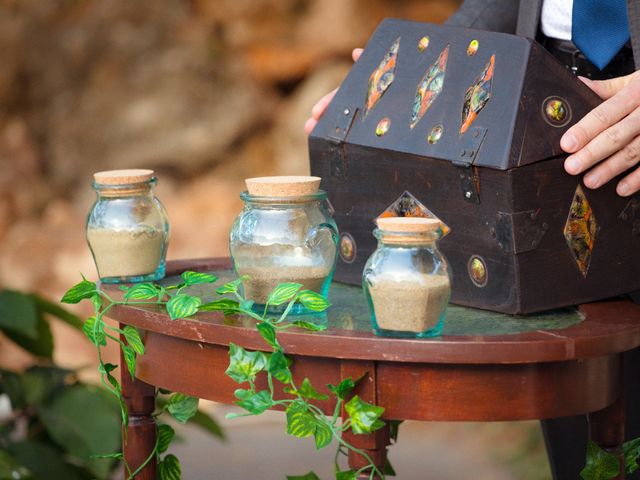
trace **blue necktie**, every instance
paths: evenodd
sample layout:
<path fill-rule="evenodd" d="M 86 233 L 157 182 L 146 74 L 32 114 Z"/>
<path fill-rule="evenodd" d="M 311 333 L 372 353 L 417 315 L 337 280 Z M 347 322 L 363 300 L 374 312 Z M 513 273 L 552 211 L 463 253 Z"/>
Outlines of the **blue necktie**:
<path fill-rule="evenodd" d="M 626 0 L 574 0 L 572 15 L 572 41 L 580 49 L 587 59 L 601 70 L 605 68 L 616 54 L 629 39 L 629 33 Z"/>

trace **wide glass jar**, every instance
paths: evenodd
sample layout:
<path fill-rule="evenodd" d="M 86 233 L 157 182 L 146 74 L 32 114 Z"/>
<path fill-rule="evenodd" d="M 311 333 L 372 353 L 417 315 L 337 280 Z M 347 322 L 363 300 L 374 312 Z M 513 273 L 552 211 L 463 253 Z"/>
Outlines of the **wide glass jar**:
<path fill-rule="evenodd" d="M 363 286 L 371 312 L 371 319 L 375 335 L 412 338 L 434 337 L 441 334 L 446 310 L 451 293 L 451 276 L 446 260 L 440 252 L 437 243 L 442 234 L 440 220 L 434 219 L 408 217 L 382 218 L 377 220 L 378 228 L 373 231 L 378 241 L 378 247 L 366 263 L 363 273 Z"/>
<path fill-rule="evenodd" d="M 101 282 L 108 283 L 155 281 L 165 276 L 165 259 L 169 236 L 169 224 L 167 215 L 162 205 L 154 195 L 153 189 L 157 182 L 153 170 L 114 170 L 95 173 L 93 186 L 97 194 L 97 199 L 88 216 L 86 228 L 87 240 L 93 256 Z"/>
<path fill-rule="evenodd" d="M 325 192 L 318 190 L 320 177 L 260 177 L 246 180 L 247 190 L 240 195 L 244 203 L 244 208 L 234 223 L 230 235 L 230 251 L 236 273 L 245 277 L 242 284 L 245 298 L 254 302 L 256 308 L 265 308 L 270 292 L 280 283 L 293 282 L 302 284 L 302 289 L 311 290 L 327 297 L 337 259 L 338 229 L 332 217 Z M 300 305 L 296 305 L 291 313 L 309 313 Z M 283 306 L 269 305 L 269 311 L 280 311 Z"/>

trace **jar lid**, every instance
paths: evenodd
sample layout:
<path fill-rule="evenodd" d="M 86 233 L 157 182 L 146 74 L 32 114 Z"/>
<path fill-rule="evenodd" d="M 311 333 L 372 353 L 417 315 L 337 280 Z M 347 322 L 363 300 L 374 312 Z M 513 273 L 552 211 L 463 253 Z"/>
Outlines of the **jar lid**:
<path fill-rule="evenodd" d="M 147 169 L 125 169 L 121 170 L 115 170 L 103 171 L 94 173 L 94 179 L 97 184 L 108 185 L 122 185 L 149 182 L 154 176 L 154 171 Z"/>
<path fill-rule="evenodd" d="M 434 231 L 441 227 L 441 224 L 440 220 L 432 218 L 416 217 L 386 217 L 376 219 L 377 226 L 381 230 L 387 232 L 425 233 Z"/>
<path fill-rule="evenodd" d="M 312 176 L 271 176 L 269 177 L 258 177 L 245 179 L 246 186 L 250 195 L 269 197 L 290 197 L 311 195 L 318 192 L 321 178 Z"/>

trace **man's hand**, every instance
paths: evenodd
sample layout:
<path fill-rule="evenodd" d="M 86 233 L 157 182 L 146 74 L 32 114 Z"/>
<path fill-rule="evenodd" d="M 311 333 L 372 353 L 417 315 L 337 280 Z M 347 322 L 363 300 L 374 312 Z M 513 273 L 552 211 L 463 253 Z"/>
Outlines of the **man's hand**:
<path fill-rule="evenodd" d="M 618 184 L 616 189 L 619 196 L 628 196 L 640 190 L 640 146 L 640 71 L 626 76 L 602 81 L 594 81 L 579 77 L 586 84 L 605 101 L 594 109 L 565 133 L 561 140 L 561 148 L 566 152 L 572 154 L 565 161 L 565 170 L 572 175 L 580 174 L 595 165 L 584 177 L 584 184 L 591 189 L 598 188 L 619 174 L 635 166 Z"/>
<path fill-rule="evenodd" d="M 324 96 L 312 107 L 311 116 L 305 123 L 304 128 L 306 133 L 310 134 L 313 129 L 316 125 L 335 95 L 338 89 L 337 88 Z M 353 62 L 356 62 L 361 56 L 363 49 L 357 48 L 352 51 Z"/>

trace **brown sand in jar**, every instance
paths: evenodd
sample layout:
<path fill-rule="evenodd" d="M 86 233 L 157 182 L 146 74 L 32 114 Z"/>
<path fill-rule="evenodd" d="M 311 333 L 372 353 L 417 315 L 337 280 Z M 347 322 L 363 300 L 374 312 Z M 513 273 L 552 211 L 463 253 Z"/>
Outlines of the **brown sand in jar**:
<path fill-rule="evenodd" d="M 102 228 L 87 230 L 87 239 L 93 253 L 100 278 L 135 276 L 149 274 L 155 272 L 161 261 L 165 238 L 163 232 L 156 230 L 141 229 L 133 230 L 114 230 Z"/>
<path fill-rule="evenodd" d="M 303 285 L 302 290 L 311 290 L 320 293 L 323 284 L 330 272 L 327 268 L 323 267 L 297 266 L 284 266 L 280 267 L 274 266 L 265 267 L 255 266 L 238 268 L 238 275 L 246 275 L 251 278 L 243 282 L 244 292 L 245 298 L 253 301 L 258 304 L 265 304 L 270 293 L 281 283 L 290 282 L 299 283 Z"/>
<path fill-rule="evenodd" d="M 449 300 L 451 288 L 448 276 L 423 274 L 415 280 L 404 280 L 400 281 L 382 277 L 377 279 L 373 278 L 369 290 L 374 309 L 376 321 L 380 329 L 395 331 L 403 331 L 420 333 L 435 327 L 438 323 L 439 319 Z"/>

